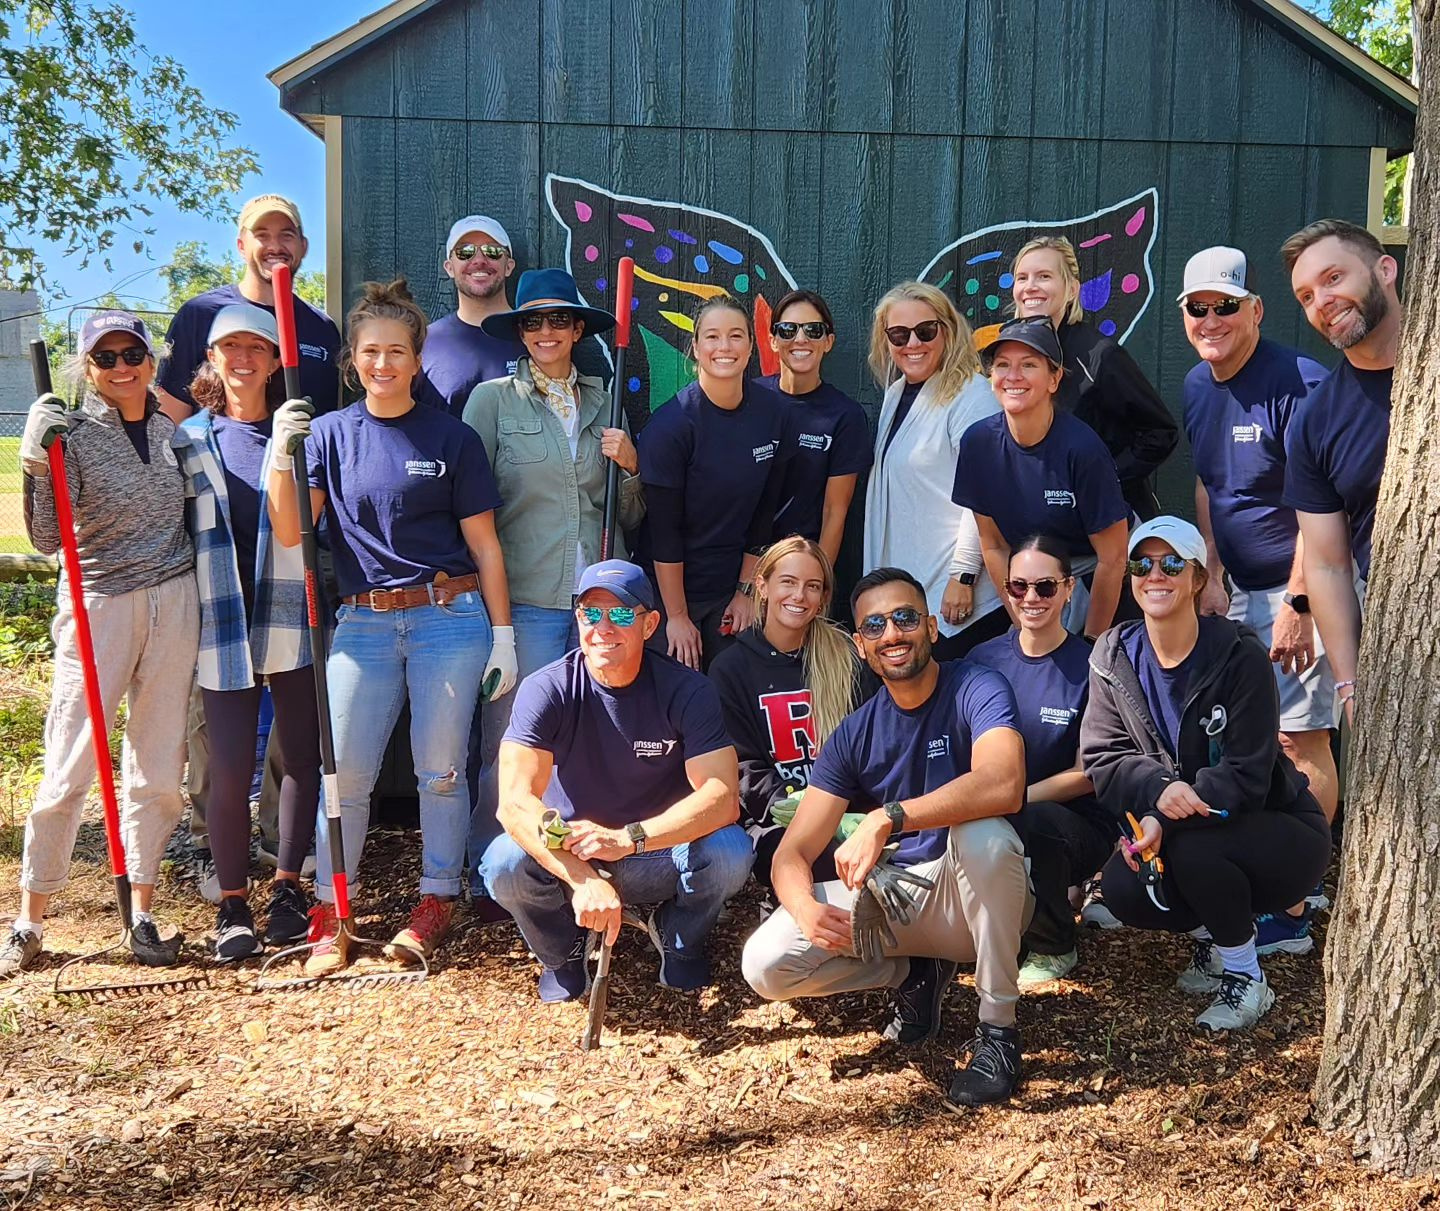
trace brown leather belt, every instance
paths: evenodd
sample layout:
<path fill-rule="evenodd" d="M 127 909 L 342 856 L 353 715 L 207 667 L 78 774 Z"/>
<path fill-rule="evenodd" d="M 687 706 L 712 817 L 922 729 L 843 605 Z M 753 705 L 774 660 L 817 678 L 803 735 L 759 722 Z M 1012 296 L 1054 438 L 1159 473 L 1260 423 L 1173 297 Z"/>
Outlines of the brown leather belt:
<path fill-rule="evenodd" d="M 435 604 L 447 604 L 462 595 L 479 589 L 479 580 L 477 572 L 454 578 L 441 571 L 431 584 L 393 589 L 373 589 L 361 594 L 344 597 L 343 602 L 348 605 L 384 612 Z"/>

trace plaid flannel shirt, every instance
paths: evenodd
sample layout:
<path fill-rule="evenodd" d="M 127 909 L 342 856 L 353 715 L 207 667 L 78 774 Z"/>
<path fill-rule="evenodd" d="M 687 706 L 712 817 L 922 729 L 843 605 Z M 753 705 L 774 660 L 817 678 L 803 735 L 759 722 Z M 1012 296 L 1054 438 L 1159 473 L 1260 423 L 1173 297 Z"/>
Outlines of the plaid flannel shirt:
<path fill-rule="evenodd" d="M 273 541 L 268 511 L 262 498 L 256 549 L 254 618 L 246 615 L 222 461 L 210 413 L 203 410 L 180 426 L 173 443 L 185 478 L 186 518 L 194 543 L 201 616 L 201 631 L 197 678 L 202 689 L 226 691 L 251 688 L 264 674 L 289 671 L 310 665 L 301 546 L 287 547 Z M 265 450 L 261 484 L 268 483 L 272 443 Z"/>

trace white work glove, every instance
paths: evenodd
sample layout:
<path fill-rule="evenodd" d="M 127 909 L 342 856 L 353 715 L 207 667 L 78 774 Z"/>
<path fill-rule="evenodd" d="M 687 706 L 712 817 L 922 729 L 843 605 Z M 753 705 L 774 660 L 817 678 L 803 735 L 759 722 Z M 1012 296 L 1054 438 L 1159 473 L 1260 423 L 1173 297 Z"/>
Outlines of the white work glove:
<path fill-rule="evenodd" d="M 271 464 L 275 470 L 290 471 L 294 464 L 293 456 L 300 443 L 310 436 L 314 408 L 307 399 L 290 399 L 283 404 L 274 412 L 272 432 L 274 447 Z"/>
<path fill-rule="evenodd" d="M 482 677 L 482 698 L 492 701 L 498 699 L 515 687 L 518 677 L 518 663 L 513 626 L 494 626 L 493 631 L 492 650 Z M 493 683 L 493 689 L 486 690 L 497 675 L 499 680 Z"/>
<path fill-rule="evenodd" d="M 33 476 L 47 476 L 49 472 L 48 449 L 54 440 L 64 435 L 67 429 L 66 416 L 68 409 L 64 401 L 54 393 L 45 393 L 38 397 L 29 409 L 20 444 L 20 456 L 24 470 Z"/>

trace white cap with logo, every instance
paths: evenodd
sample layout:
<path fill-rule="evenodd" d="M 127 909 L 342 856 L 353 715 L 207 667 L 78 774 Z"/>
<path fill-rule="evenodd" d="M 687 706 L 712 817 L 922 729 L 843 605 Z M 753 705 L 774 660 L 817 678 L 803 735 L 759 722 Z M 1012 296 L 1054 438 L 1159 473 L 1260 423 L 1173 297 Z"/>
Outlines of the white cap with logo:
<path fill-rule="evenodd" d="M 1184 273 L 1184 288 L 1177 298 L 1177 302 L 1183 302 L 1192 294 L 1203 292 L 1215 292 L 1238 298 L 1247 297 L 1250 292 L 1247 288 L 1247 258 L 1241 250 L 1224 246 L 1215 246 L 1196 253 L 1187 262 Z"/>
<path fill-rule="evenodd" d="M 509 251 L 513 248 L 508 234 L 503 226 L 495 219 L 481 215 L 470 215 L 456 221 L 449 230 L 443 254 L 448 258 L 463 236 L 470 232 L 480 232 L 492 237 Z"/>
<path fill-rule="evenodd" d="M 1127 556 L 1133 559 L 1136 548 L 1147 538 L 1157 538 L 1167 543 L 1182 558 L 1195 561 L 1203 568 L 1206 564 L 1206 549 L 1204 540 L 1199 530 L 1191 523 L 1181 518 L 1169 515 L 1161 515 L 1144 522 L 1134 529 L 1128 539 Z"/>

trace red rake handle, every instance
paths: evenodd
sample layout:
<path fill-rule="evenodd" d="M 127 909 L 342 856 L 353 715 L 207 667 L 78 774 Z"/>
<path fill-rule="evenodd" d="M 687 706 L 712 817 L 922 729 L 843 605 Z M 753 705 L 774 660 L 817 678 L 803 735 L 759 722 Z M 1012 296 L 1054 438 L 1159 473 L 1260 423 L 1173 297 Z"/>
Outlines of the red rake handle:
<path fill-rule="evenodd" d="M 635 263 L 633 258 L 627 256 L 620 259 L 618 267 L 616 286 L 616 315 L 617 323 L 614 338 L 614 344 L 617 349 L 627 348 L 630 342 L 631 320 L 633 309 L 633 292 Z"/>
<path fill-rule="evenodd" d="M 613 339 L 614 357 L 609 428 L 621 428 L 623 424 L 623 395 L 626 384 L 625 365 L 630 336 L 635 263 L 632 257 L 622 257 L 619 262 L 616 281 L 616 327 Z M 605 561 L 613 556 L 617 523 L 620 467 L 613 461 L 608 461 L 603 506 L 600 559 Z"/>
<path fill-rule="evenodd" d="M 281 264 L 273 272 L 272 280 L 281 359 L 287 399 L 301 399 L 299 368 L 299 355 L 294 316 L 294 303 L 292 269 L 287 265 Z"/>

